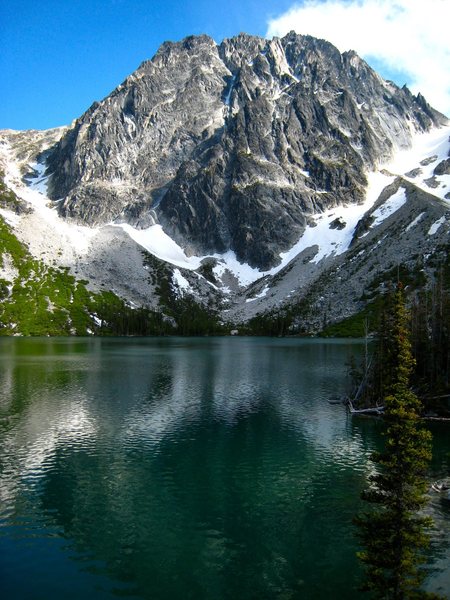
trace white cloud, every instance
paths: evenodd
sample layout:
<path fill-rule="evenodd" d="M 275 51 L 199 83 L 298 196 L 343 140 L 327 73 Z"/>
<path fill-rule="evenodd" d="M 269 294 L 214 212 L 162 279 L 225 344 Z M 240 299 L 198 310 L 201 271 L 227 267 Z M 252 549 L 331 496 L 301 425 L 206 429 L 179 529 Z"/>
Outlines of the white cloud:
<path fill-rule="evenodd" d="M 408 86 L 414 93 L 421 92 L 432 106 L 450 116 L 450 0 L 362 0 L 305 0 L 301 5 L 297 4 L 280 16 L 269 21 L 267 36 L 283 36 L 291 30 L 328 40 L 342 51 L 353 49 L 370 63 L 373 58 L 382 65 L 384 73 L 402 73 L 408 80 Z M 396 81 L 401 85 L 406 81 Z"/>

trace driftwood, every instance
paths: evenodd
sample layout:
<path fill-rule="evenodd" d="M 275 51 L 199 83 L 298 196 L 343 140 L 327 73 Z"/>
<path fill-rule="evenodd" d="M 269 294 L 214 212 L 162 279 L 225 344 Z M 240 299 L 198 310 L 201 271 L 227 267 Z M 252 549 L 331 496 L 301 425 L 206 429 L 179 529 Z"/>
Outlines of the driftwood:
<path fill-rule="evenodd" d="M 348 403 L 348 409 L 351 415 L 352 414 L 357 414 L 378 415 L 382 415 L 384 411 L 384 406 L 379 406 L 360 409 L 355 409 L 352 402 L 349 398 Z"/>

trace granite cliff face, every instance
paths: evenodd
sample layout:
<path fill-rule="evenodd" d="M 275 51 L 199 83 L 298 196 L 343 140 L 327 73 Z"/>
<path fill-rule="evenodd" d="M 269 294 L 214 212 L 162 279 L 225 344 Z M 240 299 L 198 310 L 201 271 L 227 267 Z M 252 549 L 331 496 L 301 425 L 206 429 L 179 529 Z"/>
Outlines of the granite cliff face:
<path fill-rule="evenodd" d="M 290 33 L 285 38 L 268 40 L 243 34 L 218 44 L 206 36 L 190 37 L 178 43 L 164 43 L 151 61 L 145 62 L 108 97 L 81 116 L 47 155 L 48 195 L 59 202 L 59 214 L 90 226 L 122 221 L 143 228 L 156 222 L 189 253 L 202 255 L 233 250 L 240 261 L 265 270 L 279 263 L 279 253 L 287 250 L 298 240 L 313 216 L 332 207 L 364 201 L 367 171 L 388 160 L 395 150 L 409 146 L 412 134 L 444 123 L 445 119 L 418 96 L 381 79 L 355 52 L 342 53 L 325 41 Z"/>

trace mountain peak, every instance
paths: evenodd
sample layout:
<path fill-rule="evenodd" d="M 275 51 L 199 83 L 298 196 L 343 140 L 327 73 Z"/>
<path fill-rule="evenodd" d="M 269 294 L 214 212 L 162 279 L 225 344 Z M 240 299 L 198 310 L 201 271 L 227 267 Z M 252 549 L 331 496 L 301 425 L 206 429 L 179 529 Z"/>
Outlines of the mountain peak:
<path fill-rule="evenodd" d="M 219 44 L 206 35 L 190 36 L 178 42 L 165 42 L 150 61 L 146 62 L 109 96 L 82 116 L 48 156 L 49 195 L 59 202 L 60 214 L 89 225 L 124 221 L 142 227 L 155 218 L 178 243 L 196 253 L 234 251 L 240 260 L 260 268 L 268 268 L 279 262 L 279 253 L 287 250 L 300 237 L 310 216 L 344 203 L 360 203 L 364 199 L 368 171 L 389 159 L 397 148 L 408 147 L 413 131 L 423 131 L 444 122 L 444 117 L 432 109 L 420 95 L 415 98 L 409 91 L 385 82 L 353 51 L 341 54 L 331 43 L 290 31 L 285 37 L 268 40 L 242 33 Z"/>
<path fill-rule="evenodd" d="M 208 46 L 212 47 L 216 45 L 215 41 L 209 36 L 205 34 L 201 34 L 199 35 L 191 35 L 184 38 L 180 41 L 175 42 L 171 41 L 165 41 L 160 47 L 156 53 L 155 57 L 162 54 L 174 51 L 185 50 L 190 51 L 202 46 Z"/>

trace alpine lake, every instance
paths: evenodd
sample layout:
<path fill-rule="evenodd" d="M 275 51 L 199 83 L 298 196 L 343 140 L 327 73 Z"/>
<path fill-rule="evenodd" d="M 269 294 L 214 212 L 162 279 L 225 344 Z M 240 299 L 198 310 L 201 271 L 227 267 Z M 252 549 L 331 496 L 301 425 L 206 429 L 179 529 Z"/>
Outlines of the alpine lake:
<path fill-rule="evenodd" d="M 4 600 L 97 599 L 124 598 L 162 600 L 350 599 L 366 597 L 358 590 L 363 574 L 356 557 L 358 542 L 351 519 L 365 507 L 359 496 L 374 468 L 369 456 L 382 445 L 383 420 L 349 416 L 342 404 L 330 404 L 330 399 L 345 394 L 348 388 L 347 366 L 351 355 L 362 356 L 363 344 L 358 341 L 224 337 L 220 338 L 0 338 L 0 592 Z M 427 510 L 435 520 L 426 588 L 444 595 L 450 590 L 450 503 L 430 489 Z M 432 422 L 434 456 L 429 472 L 430 483 L 448 476 L 450 461 L 450 425 Z"/>

